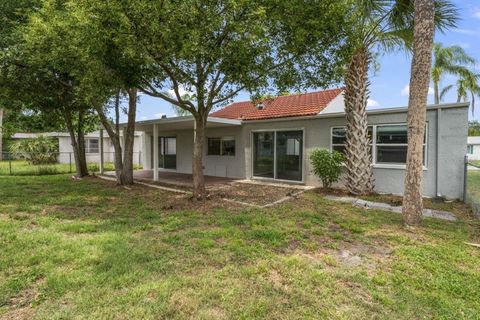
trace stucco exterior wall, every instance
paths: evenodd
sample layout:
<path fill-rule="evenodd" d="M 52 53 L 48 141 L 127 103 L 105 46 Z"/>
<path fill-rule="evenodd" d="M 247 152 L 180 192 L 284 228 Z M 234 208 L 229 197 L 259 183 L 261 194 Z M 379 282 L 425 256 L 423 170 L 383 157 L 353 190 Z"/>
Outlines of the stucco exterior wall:
<path fill-rule="evenodd" d="M 344 114 L 330 114 L 324 117 L 294 118 L 276 120 L 243 122 L 242 126 L 211 128 L 206 130 L 206 137 L 234 136 L 236 143 L 236 156 L 207 156 L 207 141 L 205 146 L 204 163 L 206 175 L 252 179 L 252 132 L 264 130 L 304 130 L 303 171 L 303 183 L 308 185 L 321 186 L 320 180 L 313 175 L 309 156 L 314 148 L 331 148 L 331 127 L 340 127 L 346 125 Z M 448 198 L 461 198 L 463 194 L 463 164 L 467 143 L 468 108 L 463 106 L 438 109 L 436 108 L 427 110 L 427 162 L 423 172 L 423 192 L 425 196 L 444 196 Z M 383 193 L 402 194 L 405 171 L 405 166 L 393 165 L 373 165 L 373 170 L 375 182 L 375 191 Z M 193 130 L 162 131 L 160 126 L 158 136 L 177 136 L 177 172 L 184 173 L 191 173 L 192 169 Z M 404 109 L 370 112 L 368 116 L 369 125 L 406 124 L 408 112 Z M 151 132 L 147 132 L 145 139 L 146 168 L 151 168 Z"/>
<path fill-rule="evenodd" d="M 69 136 L 58 136 L 59 146 L 59 153 L 60 151 L 59 160 L 60 163 L 69 163 L 71 158 L 72 164 L 74 161 L 73 149 L 71 144 L 71 140 Z M 144 163 L 143 157 L 145 156 L 142 153 L 143 147 L 142 136 L 135 136 L 134 141 L 134 155 L 133 160 L 134 164 Z M 110 138 L 104 136 L 104 162 L 114 162 L 114 148 Z M 86 153 L 86 159 L 88 163 L 100 163 L 100 153 Z M 87 137 L 86 139 L 91 138 Z"/>
<path fill-rule="evenodd" d="M 461 198 L 463 194 L 463 163 L 467 142 L 468 108 L 464 107 L 440 109 L 442 111 L 432 110 L 427 111 L 427 164 L 423 172 L 423 193 L 427 196 L 444 196 L 448 198 Z M 308 158 L 314 148 L 331 148 L 331 128 L 346 125 L 344 116 L 337 117 L 319 118 L 295 120 L 291 119 L 279 121 L 251 122 L 244 123 L 242 136 L 245 141 L 245 156 L 246 178 L 252 178 L 252 166 L 251 132 L 255 130 L 263 130 L 304 129 L 304 184 L 318 186 L 322 183 L 313 175 L 311 165 Z M 373 170 L 375 182 L 375 191 L 383 193 L 403 194 L 405 167 L 382 165 L 374 165 Z M 406 123 L 407 119 L 406 111 L 383 113 L 368 115 L 368 121 L 370 125 L 381 124 L 397 124 Z M 441 113 L 439 120 L 440 124 L 438 151 L 437 156 L 437 112 Z M 438 171 L 438 186 L 437 183 L 437 169 Z"/>
<path fill-rule="evenodd" d="M 220 128 L 210 128 L 206 129 L 206 138 L 211 137 L 222 137 L 231 136 L 235 137 L 235 156 L 219 156 L 207 155 L 207 139 L 205 140 L 204 157 L 204 174 L 214 176 L 234 178 L 244 178 L 245 174 L 244 146 L 242 136 L 242 127 L 222 127 Z M 176 172 L 181 173 L 192 174 L 193 130 L 163 131 L 159 128 L 159 136 L 172 137 L 177 137 L 177 165 Z M 153 164 L 151 160 L 152 154 L 152 132 L 148 132 L 145 137 L 150 142 L 146 144 L 146 159 L 149 159 L 146 168 L 153 168 Z"/>

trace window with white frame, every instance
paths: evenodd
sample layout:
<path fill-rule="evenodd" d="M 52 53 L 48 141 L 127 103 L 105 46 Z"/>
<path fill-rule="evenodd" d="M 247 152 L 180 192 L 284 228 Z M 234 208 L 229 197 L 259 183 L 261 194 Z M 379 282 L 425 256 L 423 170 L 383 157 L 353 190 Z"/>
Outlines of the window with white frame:
<path fill-rule="evenodd" d="M 234 156 L 235 154 L 235 138 L 233 137 L 210 137 L 208 138 L 207 139 L 207 155 L 215 155 L 230 156 Z"/>
<path fill-rule="evenodd" d="M 392 124 L 390 125 L 375 125 L 369 126 L 369 136 L 371 137 L 372 153 L 372 158 L 373 164 L 386 165 L 402 165 L 406 163 L 408 143 L 407 135 L 408 131 L 406 124 Z M 336 150 L 345 154 L 346 136 L 346 131 L 345 127 L 338 127 L 336 128 L 332 128 L 331 143 L 331 149 Z M 426 167 L 426 156 L 427 144 L 426 135 L 428 127 L 426 128 L 423 144 L 423 156 L 424 164 Z"/>
<path fill-rule="evenodd" d="M 335 150 L 344 154 L 346 154 L 346 128 L 344 127 L 335 127 L 337 128 L 332 128 L 332 137 L 331 142 L 332 150 Z M 372 145 L 373 135 L 373 126 L 368 126 L 368 136 L 370 141 L 370 145 Z"/>
<path fill-rule="evenodd" d="M 467 145 L 467 153 L 471 155 L 475 152 L 473 152 L 474 150 L 474 146 L 472 145 Z"/>
<path fill-rule="evenodd" d="M 85 140 L 85 152 L 88 153 L 99 153 L 99 139 L 95 138 L 89 138 Z"/>

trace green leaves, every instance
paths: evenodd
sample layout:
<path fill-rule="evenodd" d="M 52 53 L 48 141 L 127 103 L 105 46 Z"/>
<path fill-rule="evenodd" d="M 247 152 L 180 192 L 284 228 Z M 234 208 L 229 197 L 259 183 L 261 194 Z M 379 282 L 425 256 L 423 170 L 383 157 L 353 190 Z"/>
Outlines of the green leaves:
<path fill-rule="evenodd" d="M 322 182 L 324 188 L 330 188 L 332 184 L 338 181 L 341 174 L 342 164 L 345 159 L 343 154 L 335 150 L 331 151 L 324 149 L 316 149 L 310 154 L 310 159 L 312 163 L 313 169 L 314 174 L 320 178 Z"/>

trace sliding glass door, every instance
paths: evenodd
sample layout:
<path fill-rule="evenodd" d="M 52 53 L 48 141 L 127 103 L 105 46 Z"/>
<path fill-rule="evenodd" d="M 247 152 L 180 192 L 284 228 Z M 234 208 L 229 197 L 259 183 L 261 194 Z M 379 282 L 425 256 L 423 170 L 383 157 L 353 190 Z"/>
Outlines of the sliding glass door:
<path fill-rule="evenodd" d="M 158 140 L 158 150 L 159 160 L 158 167 L 164 169 L 176 169 L 176 137 L 165 137 L 161 136 Z M 151 136 L 151 151 L 152 149 L 151 158 L 151 162 L 153 167 L 153 136 Z"/>
<path fill-rule="evenodd" d="M 176 169 L 176 137 L 159 137 L 159 167 L 165 169 Z"/>
<path fill-rule="evenodd" d="M 269 178 L 281 180 L 302 181 L 303 175 L 303 131 L 299 130 L 291 131 L 275 131 L 253 132 L 253 177 Z"/>
<path fill-rule="evenodd" d="M 253 135 L 254 146 L 253 169 L 253 175 L 257 177 L 274 178 L 274 132 L 255 132 Z"/>
<path fill-rule="evenodd" d="M 298 181 L 302 181 L 302 161 L 303 139 L 303 131 L 281 131 L 276 133 L 276 179 Z"/>

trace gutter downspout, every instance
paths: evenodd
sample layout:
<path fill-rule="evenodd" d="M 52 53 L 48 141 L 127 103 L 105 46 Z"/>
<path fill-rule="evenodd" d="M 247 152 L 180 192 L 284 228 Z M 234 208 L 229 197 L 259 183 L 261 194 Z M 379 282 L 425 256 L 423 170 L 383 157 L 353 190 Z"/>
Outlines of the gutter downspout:
<path fill-rule="evenodd" d="M 437 197 L 441 197 L 439 176 L 440 172 L 439 168 L 440 162 L 440 149 L 441 131 L 441 127 L 442 109 L 438 108 L 436 114 L 437 112 L 436 137 L 436 168 L 435 172 L 436 176 L 436 195 Z"/>

